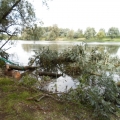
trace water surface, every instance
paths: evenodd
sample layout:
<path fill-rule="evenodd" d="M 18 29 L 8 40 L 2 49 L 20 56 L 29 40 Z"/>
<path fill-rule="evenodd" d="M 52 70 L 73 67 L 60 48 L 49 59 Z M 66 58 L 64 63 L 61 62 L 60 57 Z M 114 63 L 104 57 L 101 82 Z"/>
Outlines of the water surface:
<path fill-rule="evenodd" d="M 80 42 L 76 42 L 66 41 L 22 41 L 20 40 L 14 43 L 16 44 L 6 51 L 10 54 L 14 56 L 10 58 L 10 60 L 16 62 L 14 63 L 19 63 L 19 65 L 28 65 L 29 58 L 33 55 L 34 55 L 34 50 L 38 50 L 43 47 L 48 47 L 52 50 L 56 50 L 60 51 L 64 49 L 66 49 L 75 45 L 79 45 L 84 43 Z M 56 89 L 55 85 L 56 87 L 57 85 L 57 91 L 62 92 L 70 89 L 71 88 L 76 88 L 79 83 L 74 79 L 69 76 L 65 75 L 66 76 L 60 77 L 49 84 L 47 85 L 46 89 L 50 91 L 55 91 Z M 89 44 L 87 45 L 91 47 L 98 46 L 104 46 L 111 54 L 112 55 L 120 57 L 120 43 L 118 42 L 108 42 L 102 43 L 96 42 L 87 43 Z M 8 43 L 4 48 L 5 49 L 9 48 L 12 45 Z M 115 79 L 117 80 L 118 79 L 118 75 Z"/>
<path fill-rule="evenodd" d="M 15 54 L 16 58 L 14 56 L 13 60 L 21 64 L 26 65 L 28 64 L 28 59 L 34 54 L 34 50 L 38 50 L 43 47 L 48 47 L 52 50 L 56 50 L 60 51 L 64 49 L 68 49 L 66 48 L 71 47 L 75 45 L 79 45 L 83 43 L 79 42 L 75 42 L 67 41 L 24 41 L 18 40 L 13 47 L 12 45 L 11 48 L 8 50 L 6 51 L 10 54 Z M 120 43 L 118 42 L 107 42 L 103 43 L 97 42 L 90 42 L 92 43 L 87 43 L 89 47 L 90 46 L 102 46 L 106 47 L 108 51 L 112 54 L 116 55 L 120 57 Z M 10 47 L 10 46 L 9 42 L 4 48 L 6 48 L 6 49 Z"/>

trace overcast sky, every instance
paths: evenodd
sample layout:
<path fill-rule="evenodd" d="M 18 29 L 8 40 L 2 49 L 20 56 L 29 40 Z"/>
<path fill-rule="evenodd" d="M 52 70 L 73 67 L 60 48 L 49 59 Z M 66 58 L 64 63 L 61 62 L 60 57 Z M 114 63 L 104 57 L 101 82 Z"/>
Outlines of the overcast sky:
<path fill-rule="evenodd" d="M 53 0 L 48 2 L 49 9 L 46 8 L 48 7 L 43 6 L 41 0 L 31 0 L 34 1 L 33 4 L 36 10 L 36 14 L 38 18 L 42 20 L 44 22 L 44 26 L 52 26 L 53 24 L 57 24 L 59 28 L 67 28 L 76 30 L 79 29 L 85 30 L 88 27 L 94 27 L 97 32 L 100 28 L 105 28 L 106 32 L 110 27 L 116 27 L 120 29 L 120 0 Z"/>

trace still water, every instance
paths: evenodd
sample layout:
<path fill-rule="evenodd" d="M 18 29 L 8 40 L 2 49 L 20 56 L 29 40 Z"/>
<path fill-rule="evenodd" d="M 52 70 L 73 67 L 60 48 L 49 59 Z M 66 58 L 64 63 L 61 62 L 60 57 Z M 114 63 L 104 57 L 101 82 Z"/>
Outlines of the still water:
<path fill-rule="evenodd" d="M 28 65 L 29 58 L 33 55 L 34 55 L 34 50 L 38 50 L 42 47 L 48 47 L 52 50 L 56 50 L 60 51 L 69 47 L 71 47 L 75 45 L 79 45 L 83 43 L 79 42 L 75 42 L 65 41 L 24 41 L 18 40 L 20 41 L 15 41 L 14 46 L 12 43 L 8 43 L 2 48 L 7 50 L 5 51 L 8 52 L 12 56 L 14 56 L 9 59 L 14 62 L 19 64 L 20 65 Z M 79 83 L 78 83 L 76 79 L 70 77 L 70 76 L 64 75 L 66 76 L 60 77 L 49 84 L 46 86 L 47 90 L 51 91 L 55 91 L 56 88 L 53 86 L 57 86 L 57 91 L 62 92 L 68 90 L 72 87 L 72 88 L 76 88 Z M 113 43 L 108 42 L 104 43 L 92 42 L 93 43 L 88 43 L 88 46 L 104 46 L 111 54 L 112 55 L 120 57 L 120 43 L 116 42 L 118 43 L 112 42 Z"/>

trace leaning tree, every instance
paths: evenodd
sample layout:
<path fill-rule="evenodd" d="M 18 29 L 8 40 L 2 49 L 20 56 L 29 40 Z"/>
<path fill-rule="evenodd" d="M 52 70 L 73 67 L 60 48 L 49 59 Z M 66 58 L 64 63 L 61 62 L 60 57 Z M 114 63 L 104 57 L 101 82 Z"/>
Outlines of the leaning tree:
<path fill-rule="evenodd" d="M 36 19 L 35 16 L 34 9 L 32 5 L 32 4 L 25 0 L 0 0 L 0 34 L 2 35 L 6 34 L 10 36 L 16 35 L 19 31 L 20 33 L 21 28 L 27 26 L 27 27 L 32 26 Z"/>
<path fill-rule="evenodd" d="M 3 49 L 2 49 L 8 41 L 12 39 L 12 37 L 17 35 L 25 28 L 31 28 L 36 25 L 37 20 L 35 14 L 34 8 L 32 4 L 27 0 L 0 0 L 0 52 L 0 56 L 5 58 L 8 59 L 8 54 L 3 51 Z M 41 2 L 47 6 L 47 0 L 41 0 Z M 2 43 L 1 40 L 2 42 L 5 38 L 6 36 L 7 41 L 4 42 L 6 43 Z"/>

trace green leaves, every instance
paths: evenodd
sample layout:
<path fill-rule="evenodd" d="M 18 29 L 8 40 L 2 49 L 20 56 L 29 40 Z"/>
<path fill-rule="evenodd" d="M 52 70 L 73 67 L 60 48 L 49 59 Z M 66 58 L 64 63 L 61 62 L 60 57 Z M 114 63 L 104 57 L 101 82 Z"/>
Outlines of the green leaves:
<path fill-rule="evenodd" d="M 117 74 L 119 75 L 120 71 L 120 61 L 118 58 L 110 56 L 109 53 L 110 51 L 101 46 L 102 47 L 89 47 L 85 45 L 81 45 L 74 46 L 71 48 L 69 48 L 60 52 L 51 50 L 48 48 L 43 48 L 38 52 L 36 52 L 35 58 L 37 58 L 35 61 L 36 65 L 41 67 L 43 70 L 52 71 L 60 71 L 63 73 L 68 74 L 73 77 L 77 76 L 79 83 L 79 84 L 76 89 L 72 90 L 72 88 L 69 92 L 68 95 L 64 96 L 63 98 L 72 102 L 79 105 L 82 103 L 84 103 L 92 106 L 94 110 L 94 115 L 101 118 L 101 117 L 105 119 L 110 119 L 110 115 L 115 113 L 117 106 L 115 105 L 120 103 L 119 94 L 120 90 L 117 86 L 114 80 L 114 75 Z"/>
<path fill-rule="evenodd" d="M 87 29 L 86 27 L 86 30 L 84 34 L 85 38 L 88 39 L 93 38 L 95 36 L 96 32 L 94 28 L 92 28 L 88 27 Z"/>
<path fill-rule="evenodd" d="M 25 0 L 1 0 L 0 3 L 1 7 L 0 8 L 0 26 L 1 24 L 0 32 L 2 32 L 8 35 L 15 35 L 20 32 L 22 27 L 28 26 L 32 26 L 32 25 L 35 21 L 36 20 L 34 11 L 33 7 L 31 3 Z"/>
<path fill-rule="evenodd" d="M 108 34 L 107 32 L 108 36 L 112 39 L 115 38 L 119 36 L 119 32 L 118 28 L 112 27 L 108 30 Z"/>

